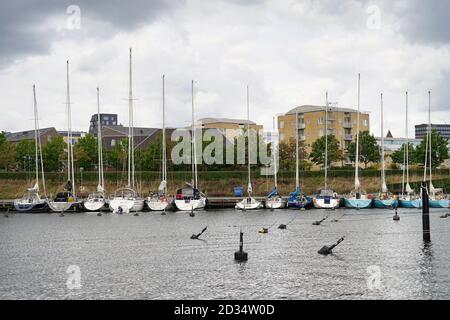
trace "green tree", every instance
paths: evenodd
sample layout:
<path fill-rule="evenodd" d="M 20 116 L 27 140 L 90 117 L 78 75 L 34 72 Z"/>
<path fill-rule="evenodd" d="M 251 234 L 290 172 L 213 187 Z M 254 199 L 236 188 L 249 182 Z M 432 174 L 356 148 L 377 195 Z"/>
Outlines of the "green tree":
<path fill-rule="evenodd" d="M 325 161 L 325 149 L 326 141 L 325 136 L 322 136 L 315 141 L 312 145 L 312 149 L 310 155 L 311 161 L 319 165 L 324 165 Z M 332 163 L 343 159 L 343 153 L 340 147 L 339 141 L 335 137 L 334 135 L 328 135 L 327 141 L 328 149 L 328 167 Z"/>
<path fill-rule="evenodd" d="M 0 132 L 0 168 L 6 170 L 13 167 L 16 163 L 15 164 L 16 156 L 16 150 L 15 145 L 14 145 L 7 140 L 6 135 L 4 132 Z"/>
<path fill-rule="evenodd" d="M 86 170 L 92 170 L 96 167 L 98 160 L 98 143 L 96 138 L 92 135 L 89 134 L 84 137 L 78 140 L 77 144 L 74 147 L 74 159 L 77 163 L 77 166 L 85 169 Z"/>
<path fill-rule="evenodd" d="M 364 163 L 366 169 L 368 167 L 368 163 L 373 162 L 379 162 L 380 158 L 380 149 L 374 136 L 369 133 L 368 131 L 360 132 L 359 143 L 359 160 Z M 348 147 L 348 153 L 350 160 L 354 162 L 356 157 L 356 142 L 351 142 Z"/>
<path fill-rule="evenodd" d="M 405 159 L 405 152 L 406 144 L 403 144 L 400 149 L 397 150 L 390 155 L 390 156 L 392 160 L 395 164 L 403 164 Z M 409 163 L 415 163 L 415 151 L 414 147 L 410 142 L 409 145 L 408 149 L 409 157 Z"/>
<path fill-rule="evenodd" d="M 56 136 L 58 137 L 53 137 L 51 141 L 44 145 L 42 148 L 44 167 L 45 171 L 59 171 L 60 167 L 60 161 L 64 159 L 64 151 L 67 145 L 64 141 L 62 136 Z"/>
<path fill-rule="evenodd" d="M 128 142 L 127 138 L 123 138 L 123 139 L 116 141 L 115 145 L 107 152 L 107 160 L 109 165 L 113 167 L 117 170 L 122 170 L 126 168 Z"/>
<path fill-rule="evenodd" d="M 436 130 L 432 130 L 431 135 L 431 147 L 432 153 L 431 151 L 432 166 L 435 168 L 440 166 L 445 160 L 449 158 L 448 142 Z M 414 159 L 415 163 L 424 164 L 425 162 L 426 138 L 424 138 L 419 145 L 415 148 Z M 430 156 L 427 152 L 428 162 Z M 429 151 L 429 145 L 428 148 Z"/>
<path fill-rule="evenodd" d="M 280 142 L 279 145 L 279 156 L 280 170 L 296 170 L 295 165 L 296 167 L 296 139 L 291 137 L 289 140 Z M 306 160 L 309 157 L 304 148 L 304 144 L 301 142 L 299 142 L 299 161 L 300 165 L 299 166 L 301 170 L 307 170 L 310 166 Z"/>
<path fill-rule="evenodd" d="M 19 168 L 20 169 L 26 171 L 33 170 L 35 163 L 35 145 L 34 140 L 22 140 L 17 144 L 16 149 L 16 162 Z"/>

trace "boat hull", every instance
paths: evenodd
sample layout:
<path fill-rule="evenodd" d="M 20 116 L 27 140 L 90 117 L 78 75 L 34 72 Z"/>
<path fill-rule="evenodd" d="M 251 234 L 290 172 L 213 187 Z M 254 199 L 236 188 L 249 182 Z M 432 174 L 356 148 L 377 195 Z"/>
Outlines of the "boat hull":
<path fill-rule="evenodd" d="M 373 203 L 374 207 L 376 208 L 385 209 L 389 209 L 398 207 L 399 203 L 399 201 L 395 199 L 375 199 Z"/>
<path fill-rule="evenodd" d="M 167 209 L 169 205 L 169 200 L 167 199 L 161 199 L 147 198 L 147 205 L 151 211 L 163 211 Z"/>
<path fill-rule="evenodd" d="M 106 203 L 107 203 L 105 199 L 91 199 L 84 202 L 83 201 L 83 206 L 85 210 L 93 212 L 99 211 L 105 209 L 106 209 Z"/>
<path fill-rule="evenodd" d="M 429 202 L 429 206 L 432 208 L 449 208 L 450 206 L 450 200 L 446 199 L 441 199 L 443 200 L 430 200 Z"/>
<path fill-rule="evenodd" d="M 348 198 L 344 199 L 345 203 L 345 207 L 351 209 L 364 209 L 371 208 L 372 206 L 373 199 L 346 199 Z"/>
<path fill-rule="evenodd" d="M 76 211 L 77 211 L 78 208 L 80 204 L 80 202 L 59 202 L 51 201 L 49 202 L 48 203 L 51 210 L 51 211 L 56 212 Z"/>
<path fill-rule="evenodd" d="M 282 198 L 277 196 L 278 197 L 272 197 L 267 199 L 265 203 L 266 208 L 271 209 L 279 209 L 284 207 L 284 203 Z"/>
<path fill-rule="evenodd" d="M 236 209 L 245 211 L 248 210 L 254 210 L 262 208 L 263 206 L 261 202 L 256 200 L 253 198 L 247 199 L 249 198 L 246 198 L 236 203 L 235 207 Z"/>
<path fill-rule="evenodd" d="M 14 207 L 17 212 L 22 213 L 44 213 L 49 211 L 50 209 L 47 200 L 43 200 L 37 203 L 28 203 L 17 201 L 14 202 Z"/>
<path fill-rule="evenodd" d="M 422 201 L 421 199 L 418 199 L 414 200 L 400 200 L 399 202 L 399 206 L 403 208 L 418 208 L 418 209 L 422 208 Z"/>
<path fill-rule="evenodd" d="M 206 198 L 201 197 L 200 199 L 181 199 L 175 200 L 175 204 L 178 211 L 185 211 L 200 210 L 205 208 L 206 204 Z"/>
<path fill-rule="evenodd" d="M 340 199 L 336 198 L 331 198 L 333 197 L 328 198 L 324 197 L 326 198 L 320 197 L 321 198 L 314 197 L 313 200 L 314 207 L 318 209 L 334 209 L 339 207 L 340 203 Z"/>
<path fill-rule="evenodd" d="M 142 211 L 144 207 L 144 200 L 142 199 L 133 199 L 123 198 L 117 197 L 119 198 L 113 198 L 109 203 L 110 210 L 114 213 L 120 213 L 120 208 L 122 209 L 122 213 L 125 213 Z"/>

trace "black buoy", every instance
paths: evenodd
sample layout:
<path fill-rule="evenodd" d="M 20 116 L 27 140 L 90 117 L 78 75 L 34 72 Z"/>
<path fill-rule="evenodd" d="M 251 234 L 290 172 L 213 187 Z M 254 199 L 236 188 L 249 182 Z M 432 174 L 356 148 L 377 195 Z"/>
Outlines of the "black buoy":
<path fill-rule="evenodd" d="M 443 214 L 445 215 L 441 215 L 440 218 L 448 218 L 448 214 Z"/>
<path fill-rule="evenodd" d="M 400 219 L 399 215 L 398 217 L 397 206 L 395 209 L 395 215 L 393 217 L 394 222 L 395 221 L 399 221 Z"/>
<path fill-rule="evenodd" d="M 139 213 L 137 212 L 133 215 L 135 216 L 139 216 Z"/>
<path fill-rule="evenodd" d="M 345 237 L 341 237 L 336 243 L 330 246 L 324 246 L 317 252 L 320 254 L 325 255 L 332 254 L 332 249 L 333 249 L 344 240 Z"/>
<path fill-rule="evenodd" d="M 243 249 L 243 233 L 244 232 L 240 231 L 240 242 L 239 251 L 236 251 L 234 255 L 235 260 L 238 261 L 243 262 L 241 261 L 246 261 L 248 260 L 248 256 L 247 252 L 244 252 Z"/>
<path fill-rule="evenodd" d="M 166 215 L 166 211 L 165 213 L 166 209 L 164 208 L 162 213 L 160 214 L 162 215 Z"/>
<path fill-rule="evenodd" d="M 195 217 L 194 209 L 192 208 L 191 207 L 190 217 Z"/>
<path fill-rule="evenodd" d="M 207 227 L 205 227 L 201 232 L 197 234 L 193 234 L 191 235 L 191 239 L 199 239 L 199 238 L 207 229 Z"/>
<path fill-rule="evenodd" d="M 64 213 L 62 211 L 59 216 L 62 217 L 64 217 Z"/>
<path fill-rule="evenodd" d="M 8 206 L 7 211 L 4 215 L 4 217 L 8 218 L 9 217 L 9 213 L 8 215 L 10 209 Z"/>
<path fill-rule="evenodd" d="M 117 210 L 117 214 L 123 214 L 123 209 L 120 205 Z"/>
<path fill-rule="evenodd" d="M 286 229 L 287 227 L 288 226 L 284 224 L 280 224 L 278 228 L 279 229 Z"/>
<path fill-rule="evenodd" d="M 325 217 L 319 221 L 316 221 L 311 224 L 313 225 L 319 225 L 329 217 L 327 216 Z"/>

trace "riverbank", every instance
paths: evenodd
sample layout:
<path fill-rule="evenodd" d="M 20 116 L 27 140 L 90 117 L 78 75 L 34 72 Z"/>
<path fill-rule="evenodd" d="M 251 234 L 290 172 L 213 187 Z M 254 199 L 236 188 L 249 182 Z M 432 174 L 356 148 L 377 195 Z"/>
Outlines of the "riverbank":
<path fill-rule="evenodd" d="M 212 171 L 199 173 L 199 187 L 209 196 L 216 196 L 225 197 L 233 195 L 233 188 L 239 186 L 246 188 L 248 182 L 246 172 L 228 172 Z M 13 199 L 21 196 L 34 182 L 24 173 L 0 173 L 0 199 Z M 346 194 L 353 190 L 354 178 L 349 171 L 337 170 L 330 172 L 327 185 L 334 188 L 339 194 Z M 146 195 L 151 191 L 156 191 L 159 185 L 159 172 L 137 172 L 136 177 L 138 190 L 142 195 Z M 321 172 L 310 171 L 301 173 L 301 186 L 305 193 L 311 195 L 324 185 L 324 178 Z M 361 184 L 367 193 L 375 193 L 379 191 L 380 185 L 379 171 L 363 171 L 360 178 Z M 274 178 L 255 175 L 252 184 L 255 196 L 264 196 L 273 188 Z M 175 194 L 177 189 L 183 186 L 185 182 L 190 180 L 190 172 L 173 172 L 168 174 L 168 194 Z M 278 187 L 281 195 L 287 195 L 295 189 L 295 172 L 280 172 L 278 179 Z M 52 196 L 62 189 L 65 182 L 64 175 L 56 173 L 49 173 L 46 178 L 47 194 Z M 109 195 L 117 189 L 126 185 L 126 177 L 121 173 L 105 173 L 106 189 Z M 403 178 L 401 171 L 393 171 L 387 173 L 388 188 L 394 192 L 400 192 Z M 442 187 L 446 193 L 450 193 L 450 179 L 447 171 L 436 171 L 433 182 L 436 187 Z M 96 175 L 92 173 L 85 173 L 83 180 L 83 186 L 86 193 L 96 190 L 97 184 Z M 410 181 L 413 188 L 417 188 L 423 178 L 422 172 L 418 171 L 410 173 Z M 78 175 L 79 180 L 75 182 L 78 190 L 82 178 Z"/>

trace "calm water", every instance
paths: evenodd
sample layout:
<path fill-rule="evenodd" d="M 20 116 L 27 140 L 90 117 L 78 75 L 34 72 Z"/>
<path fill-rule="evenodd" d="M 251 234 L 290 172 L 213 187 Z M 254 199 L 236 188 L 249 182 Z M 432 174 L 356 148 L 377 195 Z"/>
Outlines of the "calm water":
<path fill-rule="evenodd" d="M 169 213 L 165 216 L 155 213 L 142 213 L 137 217 L 125 215 L 67 214 L 62 218 L 56 214 L 0 216 L 0 299 L 326 299 L 450 299 L 450 219 L 439 218 L 443 210 L 431 213 L 432 244 L 425 248 L 422 241 L 420 211 L 400 209 L 401 221 L 392 222 L 392 211 L 372 210 L 355 212 L 342 209 L 330 213 L 330 217 L 339 217 L 346 213 L 339 222 L 326 221 L 320 226 L 312 226 L 312 222 L 325 216 L 326 212 L 320 210 L 302 211 L 256 211 L 244 213 L 232 210 L 197 212 L 194 218 L 184 213 Z M 66 271 L 69 265 L 78 265 L 81 271 L 81 289 L 69 290 L 66 285 L 68 275 Z M 238 264 L 232 258 L 238 247 L 240 227 L 244 232 L 244 249 L 250 255 L 247 263 Z M 371 289 L 367 286 L 368 266 L 378 266 L 381 271 L 380 287 Z M 324 244 L 331 244 L 343 235 L 347 237 L 334 251 L 334 255 L 322 256 L 316 253 Z M 199 232 L 204 226 L 209 226 L 201 240 L 190 240 L 191 234 Z M 277 229 L 278 224 L 290 222 L 294 218 L 285 231 Z M 268 234 L 259 234 L 258 230 L 262 227 L 270 227 Z"/>

